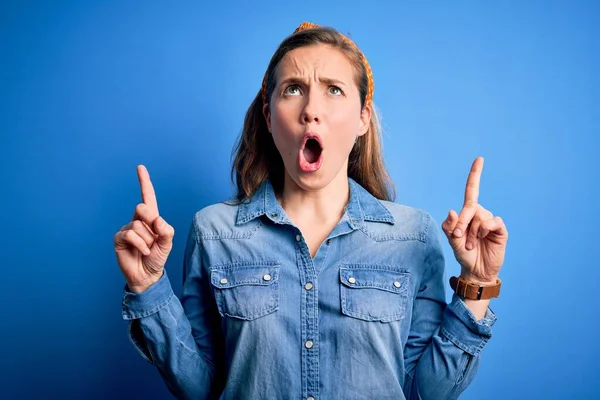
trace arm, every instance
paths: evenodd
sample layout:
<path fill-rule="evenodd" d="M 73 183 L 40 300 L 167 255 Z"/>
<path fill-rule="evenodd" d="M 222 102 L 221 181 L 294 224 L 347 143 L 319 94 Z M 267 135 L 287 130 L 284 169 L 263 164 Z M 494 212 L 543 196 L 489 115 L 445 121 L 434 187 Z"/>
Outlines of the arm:
<path fill-rule="evenodd" d="M 441 233 L 434 220 L 429 216 L 425 247 L 424 274 L 413 305 L 413 317 L 404 355 L 406 368 L 404 391 L 407 399 L 456 399 L 467 387 L 475 376 L 483 347 L 491 337 L 491 328 L 497 318 L 488 307 L 484 319 L 478 320 L 460 298 L 454 294 L 451 303 L 446 306 L 444 279 L 444 257 L 440 239 Z"/>
<path fill-rule="evenodd" d="M 131 341 L 145 359 L 155 365 L 170 391 L 178 398 L 210 399 L 218 398 L 223 386 L 223 376 L 218 354 L 222 348 L 222 342 L 219 338 L 219 321 L 208 282 L 201 267 L 201 255 L 193 222 L 188 234 L 184 257 L 183 290 L 181 301 L 174 294 L 167 275 L 166 270 L 160 280 L 143 292 L 138 294 L 132 293 L 126 286 L 122 304 L 123 310 L 123 318 L 130 321 L 128 332 Z"/>

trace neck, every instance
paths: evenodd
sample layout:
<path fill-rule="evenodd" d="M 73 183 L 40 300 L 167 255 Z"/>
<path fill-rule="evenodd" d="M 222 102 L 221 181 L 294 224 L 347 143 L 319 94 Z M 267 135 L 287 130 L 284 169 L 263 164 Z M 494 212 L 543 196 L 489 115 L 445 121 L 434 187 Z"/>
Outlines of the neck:
<path fill-rule="evenodd" d="M 283 192 L 278 199 L 286 213 L 296 225 L 303 226 L 307 224 L 318 225 L 337 223 L 343 215 L 344 209 L 349 199 L 349 191 L 348 178 L 343 167 L 341 171 L 328 185 L 322 188 L 314 190 L 306 190 L 297 185 L 286 172 L 285 177 Z"/>

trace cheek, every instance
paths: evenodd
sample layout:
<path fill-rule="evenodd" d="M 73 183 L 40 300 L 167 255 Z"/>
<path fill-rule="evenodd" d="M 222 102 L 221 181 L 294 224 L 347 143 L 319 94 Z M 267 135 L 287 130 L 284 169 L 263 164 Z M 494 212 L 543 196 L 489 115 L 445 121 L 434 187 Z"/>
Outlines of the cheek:
<path fill-rule="evenodd" d="M 271 116 L 271 120 L 272 128 L 275 130 L 281 131 L 282 133 L 289 132 L 293 122 L 294 121 L 291 109 L 278 106 L 273 108 Z"/>
<path fill-rule="evenodd" d="M 279 113 L 276 112 L 271 115 L 271 127 L 273 140 L 280 154 L 284 159 L 293 156 L 294 141 L 294 137 L 288 121 Z"/>
<path fill-rule="evenodd" d="M 274 136 L 290 138 L 294 137 L 293 136 L 293 129 L 295 120 L 292 115 L 291 111 L 280 107 L 278 107 L 273 110 L 271 117 L 271 123 Z"/>
<path fill-rule="evenodd" d="M 358 110 L 351 110 L 345 109 L 341 110 L 332 110 L 329 120 L 331 128 L 335 135 L 340 140 L 354 142 L 356 134 L 358 133 L 360 122 L 360 115 Z"/>

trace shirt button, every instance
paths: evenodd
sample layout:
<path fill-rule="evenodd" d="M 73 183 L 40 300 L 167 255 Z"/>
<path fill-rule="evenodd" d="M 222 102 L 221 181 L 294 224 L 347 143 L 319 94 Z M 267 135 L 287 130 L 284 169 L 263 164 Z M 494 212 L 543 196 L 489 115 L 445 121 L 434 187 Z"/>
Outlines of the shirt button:
<path fill-rule="evenodd" d="M 397 288 L 400 288 L 401 285 L 400 282 L 396 281 L 392 284 Z"/>
<path fill-rule="evenodd" d="M 268 281 L 272 280 L 271 279 L 271 275 L 267 274 L 263 276 L 263 280 Z"/>
<path fill-rule="evenodd" d="M 296 236 L 296 241 L 300 241 L 301 239 L 301 237 L 298 233 Z"/>
<path fill-rule="evenodd" d="M 225 284 L 229 281 L 225 278 L 222 278 L 220 281 L 221 284 Z"/>
<path fill-rule="evenodd" d="M 306 284 L 305 287 L 306 290 L 311 290 L 313 287 L 312 282 L 311 284 L 310 282 Z"/>
<path fill-rule="evenodd" d="M 314 397 L 311 396 L 306 399 L 307 400 L 314 400 Z"/>
<path fill-rule="evenodd" d="M 309 349 L 313 347 L 313 342 L 309 340 L 310 341 L 306 341 L 305 346 L 308 350 Z"/>
<path fill-rule="evenodd" d="M 348 277 L 348 282 L 352 284 L 356 283 L 356 279 L 354 277 L 350 277 L 349 279 Z"/>
<path fill-rule="evenodd" d="M 279 215 L 276 213 L 272 213 L 271 216 L 273 218 L 275 218 Z"/>

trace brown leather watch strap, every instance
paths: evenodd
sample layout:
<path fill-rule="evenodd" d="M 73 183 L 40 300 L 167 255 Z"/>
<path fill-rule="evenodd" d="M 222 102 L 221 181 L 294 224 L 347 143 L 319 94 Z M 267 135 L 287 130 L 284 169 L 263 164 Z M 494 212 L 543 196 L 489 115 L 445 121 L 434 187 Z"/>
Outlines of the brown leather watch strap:
<path fill-rule="evenodd" d="M 461 296 L 467 299 L 479 300 L 484 299 L 490 299 L 495 297 L 499 297 L 501 284 L 501 280 L 497 279 L 496 285 L 483 286 L 466 280 L 459 277 L 454 276 L 450 278 L 450 285 L 457 295 Z"/>

